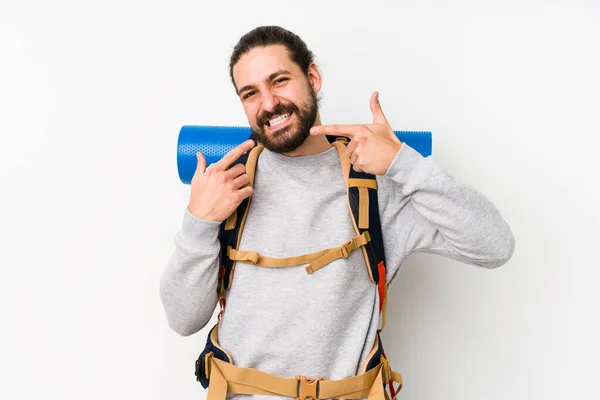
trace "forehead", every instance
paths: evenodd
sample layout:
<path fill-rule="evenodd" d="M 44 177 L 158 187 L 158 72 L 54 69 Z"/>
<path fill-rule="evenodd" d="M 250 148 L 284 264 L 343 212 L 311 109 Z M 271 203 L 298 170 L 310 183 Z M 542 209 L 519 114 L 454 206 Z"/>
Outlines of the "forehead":
<path fill-rule="evenodd" d="M 294 74 L 299 74 L 300 69 L 290 58 L 287 49 L 282 45 L 271 45 L 266 47 L 257 47 L 240 57 L 239 61 L 235 65 L 233 69 L 233 76 L 237 87 L 240 88 L 247 85 L 255 85 L 261 83 L 271 74 L 279 70 L 287 70 Z"/>

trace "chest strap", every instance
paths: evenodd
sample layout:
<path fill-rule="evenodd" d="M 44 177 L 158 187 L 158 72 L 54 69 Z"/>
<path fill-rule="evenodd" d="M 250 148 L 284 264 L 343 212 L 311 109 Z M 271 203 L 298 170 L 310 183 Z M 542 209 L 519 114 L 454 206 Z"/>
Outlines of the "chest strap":
<path fill-rule="evenodd" d="M 347 242 L 336 248 L 331 248 L 309 254 L 294 257 L 284 258 L 272 258 L 260 255 L 258 252 L 238 250 L 228 247 L 227 252 L 228 257 L 234 261 L 240 261 L 265 267 L 285 267 L 306 264 L 310 264 L 305 268 L 307 273 L 311 274 L 315 271 L 336 260 L 342 258 L 347 258 L 352 252 L 360 247 L 366 245 L 371 239 L 367 230 L 360 235 L 355 237 Z"/>

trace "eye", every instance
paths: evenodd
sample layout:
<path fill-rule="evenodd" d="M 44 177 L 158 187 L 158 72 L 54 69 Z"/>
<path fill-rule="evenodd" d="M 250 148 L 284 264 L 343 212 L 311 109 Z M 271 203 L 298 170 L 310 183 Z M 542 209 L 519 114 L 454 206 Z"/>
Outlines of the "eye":
<path fill-rule="evenodd" d="M 280 82 L 286 81 L 289 79 L 287 78 L 281 78 L 277 79 L 273 82 L 275 83 L 276 83 L 276 84 Z"/>
<path fill-rule="evenodd" d="M 243 99 L 244 100 L 245 100 L 251 96 L 251 95 L 255 93 L 255 91 L 252 91 L 248 92 L 242 97 Z"/>

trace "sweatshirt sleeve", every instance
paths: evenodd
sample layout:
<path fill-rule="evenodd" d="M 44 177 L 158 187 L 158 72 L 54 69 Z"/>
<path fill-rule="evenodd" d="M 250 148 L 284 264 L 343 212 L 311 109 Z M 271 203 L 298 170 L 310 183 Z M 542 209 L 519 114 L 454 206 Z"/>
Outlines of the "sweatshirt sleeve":
<path fill-rule="evenodd" d="M 515 244 L 515 239 L 508 225 L 492 202 L 482 194 L 445 173 L 432 157 L 424 157 L 417 151 L 404 142 L 384 176 L 391 178 L 390 201 L 382 217 L 382 225 L 386 230 L 384 235 L 391 234 L 391 240 L 398 258 L 402 259 L 414 252 L 423 252 L 441 255 L 457 261 L 485 268 L 494 268 L 504 265 L 513 255 Z M 394 274 L 395 270 L 388 275 L 388 282 Z"/>
<path fill-rule="evenodd" d="M 173 330 L 183 336 L 189 336 L 201 330 L 209 321 L 218 302 L 217 292 L 220 244 L 218 237 L 220 223 L 200 219 L 193 215 L 186 207 L 182 225 L 178 233 L 174 237 L 175 249 L 161 278 L 159 292 L 168 324 Z"/>

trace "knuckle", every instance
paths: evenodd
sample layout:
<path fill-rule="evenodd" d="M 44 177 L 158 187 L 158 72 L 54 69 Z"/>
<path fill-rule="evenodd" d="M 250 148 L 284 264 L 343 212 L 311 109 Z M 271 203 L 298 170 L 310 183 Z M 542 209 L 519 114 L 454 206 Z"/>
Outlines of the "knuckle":
<path fill-rule="evenodd" d="M 227 181 L 226 176 L 223 172 L 216 174 L 216 180 L 219 184 L 223 184 Z"/>
<path fill-rule="evenodd" d="M 240 202 L 249 196 L 252 192 L 252 187 L 248 186 L 238 191 L 237 194 L 237 201 Z"/>

